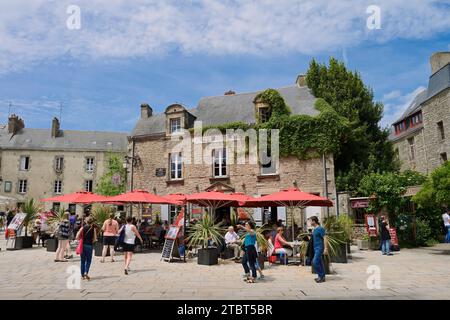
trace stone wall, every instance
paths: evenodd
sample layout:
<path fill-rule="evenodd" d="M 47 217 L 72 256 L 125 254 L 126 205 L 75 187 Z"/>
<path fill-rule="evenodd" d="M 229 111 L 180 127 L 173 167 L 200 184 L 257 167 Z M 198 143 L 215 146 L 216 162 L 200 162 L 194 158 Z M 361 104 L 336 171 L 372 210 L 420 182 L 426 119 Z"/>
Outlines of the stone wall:
<path fill-rule="evenodd" d="M 424 131 L 426 144 L 427 154 L 428 171 L 431 172 L 442 164 L 441 157 L 441 153 L 446 152 L 449 160 L 450 158 L 450 89 L 447 89 L 434 97 L 430 100 L 424 103 L 422 108 L 424 125 Z M 445 140 L 441 139 L 440 131 L 439 131 L 437 123 L 441 121 L 443 122 L 445 135 Z"/>
<path fill-rule="evenodd" d="M 213 179 L 212 164 L 183 164 L 183 180 L 178 182 L 169 180 L 169 155 L 175 143 L 167 137 L 161 137 L 157 139 L 140 139 L 135 142 L 135 154 L 140 160 L 133 170 L 133 188 L 149 190 L 150 192 L 162 195 L 173 193 L 193 193 L 203 191 L 216 182 L 220 182 L 230 186 L 237 192 L 241 192 L 255 196 L 264 195 L 297 185 L 303 191 L 314 193 L 324 196 L 324 174 L 322 157 L 309 160 L 300 160 L 293 156 L 280 159 L 278 176 L 269 177 L 261 177 L 259 165 L 253 164 L 231 164 L 227 166 L 228 177 L 224 179 Z M 327 155 L 326 160 L 328 181 L 328 196 L 333 202 L 335 198 L 334 164 L 332 155 Z M 166 176 L 156 177 L 156 168 L 165 168 Z M 302 213 L 297 209 L 294 218 L 300 226 Z M 321 216 L 327 215 L 327 209 L 323 208 Z M 334 215 L 334 210 L 330 207 L 329 213 Z M 286 220 L 290 221 L 290 216 L 288 211 Z"/>

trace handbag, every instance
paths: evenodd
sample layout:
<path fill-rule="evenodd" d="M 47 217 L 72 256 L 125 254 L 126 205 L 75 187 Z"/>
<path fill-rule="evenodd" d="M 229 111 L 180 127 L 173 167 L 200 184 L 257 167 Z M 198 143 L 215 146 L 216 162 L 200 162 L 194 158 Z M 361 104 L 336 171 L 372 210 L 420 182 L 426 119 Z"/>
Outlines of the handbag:
<path fill-rule="evenodd" d="M 77 255 L 81 255 L 83 252 L 83 245 L 84 229 L 82 225 L 81 229 L 82 228 L 81 230 L 79 242 L 76 248 L 76 253 Z"/>
<path fill-rule="evenodd" d="M 119 245 L 122 245 L 124 243 L 125 237 L 125 229 L 126 225 L 124 225 L 119 232 L 119 236 L 117 240 L 117 244 Z"/>

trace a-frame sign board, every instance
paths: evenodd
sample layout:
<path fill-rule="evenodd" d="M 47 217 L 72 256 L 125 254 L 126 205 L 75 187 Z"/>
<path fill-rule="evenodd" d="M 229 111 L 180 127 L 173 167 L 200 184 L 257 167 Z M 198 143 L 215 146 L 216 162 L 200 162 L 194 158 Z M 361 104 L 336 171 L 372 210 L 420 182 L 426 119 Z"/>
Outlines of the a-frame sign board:
<path fill-rule="evenodd" d="M 163 247 L 161 259 L 168 262 L 173 262 L 174 258 L 179 259 L 181 259 L 180 256 L 178 248 L 178 241 L 175 239 L 165 239 L 164 247 Z"/>

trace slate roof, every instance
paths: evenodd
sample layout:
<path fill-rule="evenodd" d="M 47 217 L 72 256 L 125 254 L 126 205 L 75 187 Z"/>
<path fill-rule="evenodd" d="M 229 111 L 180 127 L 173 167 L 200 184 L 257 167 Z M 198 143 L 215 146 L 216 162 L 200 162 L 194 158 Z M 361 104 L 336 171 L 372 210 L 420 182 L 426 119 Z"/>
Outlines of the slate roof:
<path fill-rule="evenodd" d="M 6 126 L 0 128 L 0 149 L 38 150 L 48 150 L 75 151 L 77 150 L 126 152 L 128 142 L 126 133 L 116 132 L 85 131 L 65 130 L 60 130 L 60 135 L 55 138 L 51 138 L 51 129 L 38 129 L 26 128 L 22 129 L 13 136 L 8 133 Z"/>
<path fill-rule="evenodd" d="M 217 125 L 226 123 L 239 121 L 251 124 L 255 122 L 254 105 L 253 101 L 257 94 L 263 91 L 201 98 L 196 108 L 186 110 L 195 116 L 197 121 L 202 121 L 204 125 Z M 305 85 L 301 87 L 293 85 L 276 89 L 281 95 L 289 107 L 291 108 L 292 114 L 304 114 L 314 116 L 320 112 L 314 108 L 314 104 L 316 99 Z M 165 113 L 159 113 L 147 119 L 139 119 L 135 127 L 132 132 L 132 136 L 142 136 L 156 134 L 165 132 Z"/>

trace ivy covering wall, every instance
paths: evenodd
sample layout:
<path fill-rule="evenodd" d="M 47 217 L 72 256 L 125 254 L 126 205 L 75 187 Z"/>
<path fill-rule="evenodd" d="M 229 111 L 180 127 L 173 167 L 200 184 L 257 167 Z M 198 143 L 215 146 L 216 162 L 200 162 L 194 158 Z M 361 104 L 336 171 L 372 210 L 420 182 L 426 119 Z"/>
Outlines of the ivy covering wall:
<path fill-rule="evenodd" d="M 236 122 L 203 127 L 203 132 L 212 129 L 217 129 L 224 133 L 229 129 L 238 129 L 247 130 L 251 128 L 256 130 L 263 129 L 279 129 L 280 146 L 280 156 L 288 156 L 292 155 L 296 156 L 300 159 L 309 159 L 321 156 L 322 154 L 330 153 L 337 154 L 340 150 L 340 139 L 348 129 L 349 123 L 347 119 L 341 116 L 324 100 L 319 98 L 315 103 L 315 107 L 319 112 L 318 116 L 300 115 L 291 115 L 290 107 L 285 102 L 282 96 L 274 89 L 267 89 L 256 96 L 255 101 L 261 102 L 267 105 L 271 114 L 269 120 L 264 123 L 259 123 L 255 118 L 255 124 L 250 124 L 242 122 Z M 255 117 L 259 114 L 255 111 Z"/>

